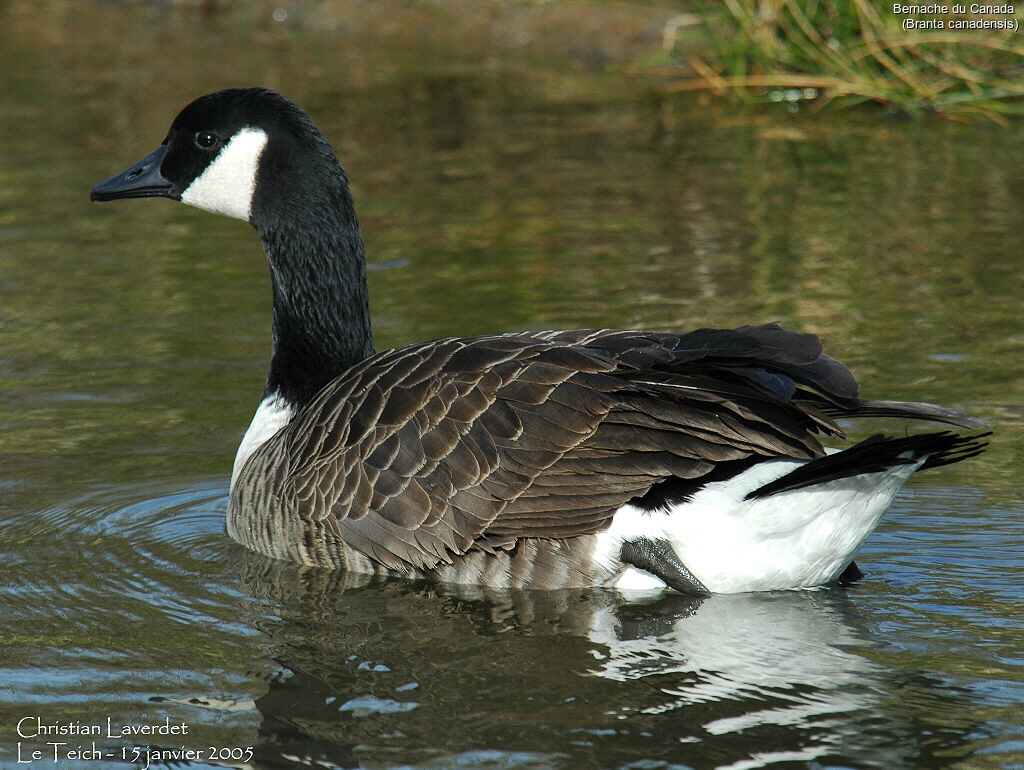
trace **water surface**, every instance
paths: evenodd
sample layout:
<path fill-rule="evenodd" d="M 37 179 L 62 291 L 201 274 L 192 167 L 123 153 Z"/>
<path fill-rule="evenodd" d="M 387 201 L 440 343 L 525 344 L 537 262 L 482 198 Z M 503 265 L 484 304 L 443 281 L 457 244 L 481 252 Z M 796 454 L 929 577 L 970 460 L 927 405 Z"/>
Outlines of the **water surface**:
<path fill-rule="evenodd" d="M 18 720 L 37 716 L 45 724 L 188 725 L 187 736 L 98 738 L 105 760 L 62 761 L 60 767 L 141 766 L 131 747 L 204 752 L 184 766 L 553 767 L 1008 767 L 1024 765 L 1024 632 L 1020 458 L 1024 409 L 1024 235 L 1024 128 L 895 121 L 878 114 L 740 115 L 707 104 L 662 98 L 645 80 L 575 62 L 563 64 L 473 43 L 405 45 L 341 31 L 321 34 L 240 11 L 203 19 L 162 7 L 64 4 L 44 9 L 13 2 L 0 10 L 0 75 L 0 738 L 0 763 L 16 765 L 20 750 L 48 749 L 46 736 L 19 737 Z M 997 433 L 985 456 L 911 481 L 857 560 L 867 576 L 851 588 L 693 600 L 668 594 L 629 604 L 613 592 L 502 593 L 332 574 L 269 562 L 233 544 L 222 531 L 231 459 L 263 386 L 269 346 L 269 281 L 258 243 L 249 226 L 158 200 L 90 206 L 89 187 L 152 150 L 183 103 L 208 90 L 243 83 L 267 83 L 302 103 L 334 143 L 352 181 L 372 263 L 371 294 L 378 349 L 443 335 L 554 327 L 617 326 L 675 329 L 777 320 L 815 333 L 859 374 L 866 396 L 947 402 L 990 421 Z"/>

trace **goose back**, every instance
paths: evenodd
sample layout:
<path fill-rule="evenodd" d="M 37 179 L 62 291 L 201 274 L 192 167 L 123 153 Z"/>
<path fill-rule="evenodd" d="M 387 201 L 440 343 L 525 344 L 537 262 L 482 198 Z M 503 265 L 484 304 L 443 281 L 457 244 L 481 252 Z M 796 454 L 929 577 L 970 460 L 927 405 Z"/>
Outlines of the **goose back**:
<path fill-rule="evenodd" d="M 856 381 L 843 365 L 824 355 L 816 337 L 770 325 L 677 334 L 598 330 L 524 333 L 441 340 L 376 354 L 329 384 L 285 427 L 254 452 L 233 486 L 228 519 L 231 535 L 258 551 L 307 563 L 351 568 L 355 552 L 389 570 L 406 574 L 438 568 L 473 550 L 491 554 L 512 548 L 522 538 L 570 539 L 599 532 L 618 508 L 632 500 L 651 509 L 681 497 L 732 465 L 734 472 L 756 460 L 772 457 L 808 459 L 824 453 L 816 434 L 840 434 L 829 410 L 852 411 L 858 403 Z"/>

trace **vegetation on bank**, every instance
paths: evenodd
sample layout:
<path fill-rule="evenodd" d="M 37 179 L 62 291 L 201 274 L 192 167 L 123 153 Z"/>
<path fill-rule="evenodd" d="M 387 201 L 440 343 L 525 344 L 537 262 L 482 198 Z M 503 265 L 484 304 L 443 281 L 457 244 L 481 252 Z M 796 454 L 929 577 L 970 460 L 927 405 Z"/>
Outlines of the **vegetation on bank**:
<path fill-rule="evenodd" d="M 980 115 L 1002 123 L 1007 115 L 1024 114 L 1024 41 L 1019 30 L 1020 20 L 1013 6 L 946 2 L 909 5 L 873 0 L 699 0 L 690 4 L 703 34 L 704 47 L 685 44 L 681 34 L 666 38 L 666 47 L 678 63 L 668 68 L 670 91 L 706 90 L 747 100 L 771 100 L 789 103 L 794 109 L 803 102 L 815 109 L 828 104 L 878 103 L 908 113 L 931 111 L 962 117 Z M 680 77 L 680 64 L 685 64 L 686 73 Z"/>
<path fill-rule="evenodd" d="M 285 40 L 296 30 L 345 40 L 345 48 L 390 45 L 414 58 L 419 47 L 439 46 L 470 61 L 490 61 L 498 49 L 522 53 L 525 60 L 569 64 L 575 72 L 638 71 L 669 92 L 701 91 L 746 102 L 780 102 L 794 110 L 873 103 L 904 113 L 932 112 L 963 119 L 979 115 L 1001 123 L 1024 112 L 1024 2 L 991 4 L 948 0 L 896 2 L 889 0 L 497 0 L 376 0 L 372 3 L 343 0 L 304 0 L 282 4 L 281 0 L 79 0 L 40 4 L 34 0 L 10 0 L 6 18 L 37 20 L 43 7 L 61 19 L 95 6 L 142 5 L 157 11 L 184 14 L 212 27 L 237 22 L 244 28 L 258 29 L 260 40 Z"/>

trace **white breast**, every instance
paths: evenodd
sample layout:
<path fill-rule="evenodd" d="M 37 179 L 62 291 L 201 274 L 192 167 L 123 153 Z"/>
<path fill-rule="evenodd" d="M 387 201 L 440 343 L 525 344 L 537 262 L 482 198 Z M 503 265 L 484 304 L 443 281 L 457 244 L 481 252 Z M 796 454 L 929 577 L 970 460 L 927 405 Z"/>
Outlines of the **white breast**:
<path fill-rule="evenodd" d="M 261 402 L 237 450 L 232 473 L 232 488 L 245 462 L 258 448 L 291 421 L 295 414 L 291 406 L 278 396 L 270 396 Z"/>

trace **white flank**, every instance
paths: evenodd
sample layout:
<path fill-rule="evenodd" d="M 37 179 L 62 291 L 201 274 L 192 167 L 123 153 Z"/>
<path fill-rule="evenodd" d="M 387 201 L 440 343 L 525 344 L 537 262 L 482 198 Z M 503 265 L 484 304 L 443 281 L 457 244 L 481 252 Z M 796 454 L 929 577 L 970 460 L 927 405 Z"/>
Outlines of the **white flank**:
<path fill-rule="evenodd" d="M 907 478 L 925 461 L 900 465 L 883 472 L 864 474 L 747 501 L 745 495 L 794 469 L 800 462 L 779 460 L 762 463 L 726 481 L 710 483 L 689 500 L 666 512 L 645 512 L 628 504 L 616 512 L 609 529 L 599 534 L 597 553 L 601 562 L 611 567 L 618 563 L 622 542 L 639 537 L 668 540 L 684 565 L 713 593 L 732 593 L 814 587 L 837 579 L 875 527 Z M 630 567 L 623 572 L 616 586 L 627 590 L 650 588 L 641 571 Z"/>
<path fill-rule="evenodd" d="M 264 399 L 260 404 L 239 446 L 234 463 L 231 482 L 232 488 L 245 462 L 258 448 L 292 420 L 295 413 L 291 406 L 277 395 Z"/>
<path fill-rule="evenodd" d="M 267 141 L 267 135 L 262 129 L 244 128 L 229 140 L 203 172 L 186 188 L 181 197 L 182 202 L 211 212 L 249 221 L 260 157 Z"/>

